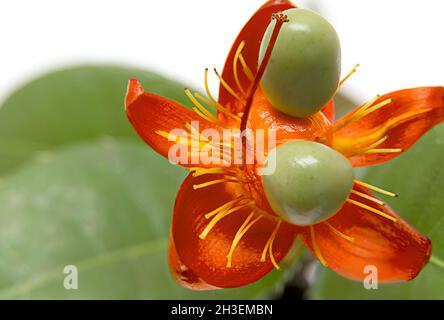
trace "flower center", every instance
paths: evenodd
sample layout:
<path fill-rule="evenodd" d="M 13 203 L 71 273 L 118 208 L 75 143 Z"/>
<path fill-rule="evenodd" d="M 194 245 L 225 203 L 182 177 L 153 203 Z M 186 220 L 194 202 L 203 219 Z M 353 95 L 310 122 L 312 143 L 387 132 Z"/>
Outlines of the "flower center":
<path fill-rule="evenodd" d="M 293 224 L 302 226 L 314 224 L 325 220 L 336 214 L 346 201 L 352 190 L 354 181 L 353 168 L 347 159 L 336 151 L 322 144 L 310 141 L 298 140 L 283 144 L 271 152 L 267 160 L 268 174 L 261 177 L 267 199 L 275 213 L 288 222 Z"/>

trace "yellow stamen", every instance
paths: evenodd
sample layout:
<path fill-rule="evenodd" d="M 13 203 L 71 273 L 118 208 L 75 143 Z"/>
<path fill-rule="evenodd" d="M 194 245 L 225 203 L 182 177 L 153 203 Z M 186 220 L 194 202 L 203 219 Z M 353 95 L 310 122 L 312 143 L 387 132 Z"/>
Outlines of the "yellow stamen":
<path fill-rule="evenodd" d="M 241 119 L 240 117 L 234 114 L 227 110 L 216 101 L 210 101 L 198 93 L 196 91 L 195 96 L 195 97 L 199 99 L 208 105 L 221 112 L 228 116 L 229 116 L 238 121 L 242 120 Z"/>
<path fill-rule="evenodd" d="M 202 149 L 208 146 L 211 147 L 212 153 L 217 152 L 218 157 L 215 157 L 213 153 L 209 158 L 214 160 L 212 161 L 220 161 L 224 165 L 230 165 L 231 161 L 231 155 L 230 151 L 224 150 L 221 145 L 217 145 L 212 143 L 196 140 L 184 133 L 184 136 L 180 136 L 174 135 L 164 131 L 159 130 L 155 133 L 169 141 L 173 141 L 177 144 L 189 147 L 191 146 L 191 150 L 188 150 L 188 156 L 196 156 L 200 157 L 203 156 L 207 157 L 209 152 L 202 153 Z M 191 142 L 197 142 L 196 146 Z"/>
<path fill-rule="evenodd" d="M 333 129 L 336 131 L 346 126 L 350 123 L 354 121 L 355 121 L 356 118 L 361 118 L 361 116 L 365 110 L 375 103 L 380 97 L 378 94 L 376 97 L 369 101 L 361 107 L 347 120 L 342 123 Z"/>
<path fill-rule="evenodd" d="M 208 219 L 220 212 L 228 209 L 234 206 L 234 204 L 238 203 L 241 204 L 246 204 L 245 200 L 249 200 L 250 199 L 244 196 L 241 196 L 237 198 L 228 202 L 212 211 L 206 214 L 205 213 L 205 218 Z M 252 204 L 252 202 L 251 201 L 247 201 L 247 203 Z"/>
<path fill-rule="evenodd" d="M 354 238 L 346 235 L 331 225 L 330 223 L 326 222 L 325 223 L 331 230 L 334 233 L 340 237 L 348 241 L 353 242 L 355 241 Z"/>
<path fill-rule="evenodd" d="M 215 122 L 215 121 L 212 117 L 208 117 L 201 112 L 198 108 L 194 107 L 192 107 L 192 110 L 198 115 L 205 120 L 209 121 L 210 122 Z"/>
<path fill-rule="evenodd" d="M 369 146 L 368 149 L 372 149 L 375 148 L 380 145 L 388 139 L 388 135 L 386 135 L 374 143 Z"/>
<path fill-rule="evenodd" d="M 190 131 L 191 135 L 191 137 L 197 139 L 195 140 L 200 140 L 201 138 L 200 136 L 200 132 L 188 122 L 185 122 L 185 127 Z"/>
<path fill-rule="evenodd" d="M 185 126 L 190 132 L 192 141 L 199 141 L 200 143 L 201 148 L 202 148 L 208 145 L 209 145 L 215 148 L 212 148 L 221 151 L 217 149 L 223 149 L 223 147 L 227 147 L 231 149 L 232 149 L 232 144 L 229 142 L 223 142 L 221 143 L 213 141 L 209 141 L 208 138 L 203 135 L 200 135 L 200 132 L 195 128 L 188 122 L 185 122 Z M 223 152 L 228 152 L 230 151 L 224 149 Z M 185 132 L 185 137 L 189 137 L 187 136 Z"/>
<path fill-rule="evenodd" d="M 372 197 L 368 195 L 355 190 L 352 190 L 351 193 L 355 194 L 370 201 L 372 201 L 380 205 L 384 205 L 384 202 L 379 200 L 379 199 Z"/>
<path fill-rule="evenodd" d="M 353 121 L 355 121 L 359 120 L 369 114 L 391 103 L 392 103 L 392 99 L 387 99 L 373 106 L 367 108 L 358 116 L 360 117 L 356 117 Z"/>
<path fill-rule="evenodd" d="M 397 222 L 397 219 L 391 216 L 386 213 L 369 206 L 359 202 L 351 199 L 347 199 L 346 201 L 357 206 L 367 210 L 371 212 L 381 216 L 394 222 Z"/>
<path fill-rule="evenodd" d="M 225 89 L 235 98 L 239 101 L 242 102 L 243 102 L 242 98 L 240 98 L 238 94 L 234 91 L 222 77 L 218 72 L 216 69 L 213 69 L 220 82 Z"/>
<path fill-rule="evenodd" d="M 197 177 L 208 174 L 227 174 L 232 173 L 227 170 L 228 169 L 220 168 L 205 168 L 194 167 L 189 169 L 193 172 L 192 175 L 193 177 Z"/>
<path fill-rule="evenodd" d="M 383 148 L 379 149 L 371 149 L 366 151 L 365 153 L 367 154 L 384 153 L 399 153 L 403 152 L 403 149 L 399 148 Z"/>
<path fill-rule="evenodd" d="M 261 258 L 261 262 L 265 262 L 267 253 L 267 251 L 270 257 L 270 260 L 275 268 L 279 271 L 280 268 L 275 259 L 273 254 L 273 250 L 272 247 L 279 228 L 283 220 L 279 220 L 276 226 L 266 244 L 262 253 Z"/>
<path fill-rule="evenodd" d="M 208 68 L 205 68 L 204 79 L 205 90 L 212 103 L 212 106 L 218 110 L 228 115 L 236 117 L 237 118 L 235 119 L 240 121 L 240 118 L 229 111 L 220 104 L 217 101 L 211 93 L 208 83 Z"/>
<path fill-rule="evenodd" d="M 180 139 L 181 137 L 174 135 L 171 134 L 167 132 L 161 130 L 157 130 L 156 132 L 155 130 L 155 133 L 162 137 L 166 139 L 171 139 L 169 138 L 173 139 L 174 138 L 176 142 L 178 137 Z"/>
<path fill-rule="evenodd" d="M 361 64 L 357 64 L 346 76 L 346 77 L 341 80 L 339 84 L 338 89 L 339 90 L 346 81 L 357 71 L 357 69 L 360 65 Z"/>
<path fill-rule="evenodd" d="M 353 156 L 363 154 L 370 150 L 374 149 L 375 148 L 380 145 L 388 139 L 388 137 L 386 134 L 385 136 L 368 146 L 363 148 L 360 148 L 356 150 L 352 153 L 351 154 L 347 154 L 348 157 Z"/>
<path fill-rule="evenodd" d="M 238 47 L 235 54 L 233 61 L 233 73 L 236 84 L 241 93 L 245 98 L 246 94 L 240 82 L 238 74 L 238 62 L 241 52 L 245 45 L 245 43 L 243 40 Z"/>
<path fill-rule="evenodd" d="M 201 158 L 201 157 L 207 159 L 208 161 L 210 160 L 214 162 L 212 163 L 219 163 L 225 166 L 230 166 L 231 164 L 231 157 L 229 154 L 223 153 L 218 153 L 217 156 L 213 154 L 209 155 L 208 154 L 207 152 L 203 152 L 200 150 L 191 150 L 188 154 L 189 156 L 193 156 Z M 211 150 L 214 151 L 214 149 Z"/>
<path fill-rule="evenodd" d="M 208 234 L 221 219 L 229 215 L 230 214 L 242 209 L 251 204 L 249 203 L 245 204 L 243 204 L 232 208 L 228 210 L 224 210 L 217 213 L 207 226 L 205 228 L 199 236 L 200 239 L 204 240 Z"/>
<path fill-rule="evenodd" d="M 239 55 L 239 60 L 243 68 L 243 70 L 245 74 L 250 81 L 252 81 L 254 80 L 254 76 L 252 71 L 251 70 L 248 66 L 242 54 Z"/>
<path fill-rule="evenodd" d="M 254 220 L 250 222 L 255 213 L 256 212 L 254 210 L 247 218 L 242 225 L 238 230 L 234 238 L 227 256 L 227 268 L 230 268 L 232 264 L 232 257 L 233 253 L 239 242 L 248 230 L 258 221 L 262 218 L 262 214 L 254 219 Z"/>
<path fill-rule="evenodd" d="M 354 182 L 355 183 L 357 184 L 365 187 L 376 192 L 387 195 L 388 196 L 395 197 L 399 196 L 397 194 L 390 192 L 375 186 L 369 184 L 355 179 Z"/>
<path fill-rule="evenodd" d="M 189 146 L 189 140 L 188 136 L 179 136 L 160 130 L 158 130 L 154 132 L 156 133 L 156 134 L 168 140 L 173 142 L 173 141 L 178 144 L 186 146 Z"/>
<path fill-rule="evenodd" d="M 204 183 L 198 184 L 193 185 L 193 189 L 195 190 L 203 188 L 217 184 L 224 183 L 233 182 L 237 183 L 239 182 L 236 178 L 232 177 L 225 177 L 224 179 L 220 179 L 209 181 Z"/>
<path fill-rule="evenodd" d="M 208 156 L 208 152 L 202 153 L 202 149 L 206 148 L 208 145 L 211 149 L 212 154 L 209 158 L 215 161 L 221 161 L 225 165 L 229 165 L 231 160 L 231 152 L 228 150 L 222 149 L 222 144 L 215 144 L 215 143 L 196 140 L 195 137 L 190 137 L 184 132 L 184 136 L 180 136 L 174 135 L 164 131 L 158 130 L 156 134 L 170 141 L 175 141 L 175 143 L 188 147 L 191 146 L 191 150 L 188 150 L 188 156 L 197 156 L 199 157 L 204 156 Z M 215 157 L 214 152 L 217 152 L 218 157 Z M 197 142 L 197 144 L 193 146 L 193 142 Z"/>
<path fill-rule="evenodd" d="M 190 100 L 194 105 L 193 109 L 197 114 L 203 118 L 208 121 L 219 125 L 223 125 L 219 119 L 210 112 L 194 97 L 189 89 L 185 89 L 185 93 Z"/>
<path fill-rule="evenodd" d="M 269 246 L 269 251 L 270 259 L 276 270 L 279 270 L 280 268 L 276 261 L 274 257 L 273 250 L 273 246 L 276 235 L 281 224 L 282 220 L 280 220 L 276 226 L 275 230 L 273 232 Z"/>
<path fill-rule="evenodd" d="M 168 141 L 173 141 L 178 144 L 181 145 L 185 146 L 190 147 L 190 140 L 195 142 L 199 142 L 195 145 L 191 144 L 192 147 L 198 147 L 196 148 L 192 148 L 191 153 L 196 154 L 200 154 L 200 149 L 204 148 L 208 143 L 201 141 L 200 141 L 190 138 L 185 132 L 184 136 L 178 136 L 164 131 L 158 130 L 159 131 L 155 131 L 155 133 L 164 138 L 170 140 Z"/>
<path fill-rule="evenodd" d="M 213 97 L 209 88 L 208 81 L 208 68 L 205 68 L 204 79 L 205 90 L 207 94 L 210 99 L 214 104 L 218 104 L 217 100 Z"/>
<path fill-rule="evenodd" d="M 313 249 L 316 256 L 323 266 L 328 267 L 328 265 L 326 261 L 323 257 L 319 248 L 316 241 L 315 234 L 314 226 L 312 225 L 310 225 L 310 232 Z"/>

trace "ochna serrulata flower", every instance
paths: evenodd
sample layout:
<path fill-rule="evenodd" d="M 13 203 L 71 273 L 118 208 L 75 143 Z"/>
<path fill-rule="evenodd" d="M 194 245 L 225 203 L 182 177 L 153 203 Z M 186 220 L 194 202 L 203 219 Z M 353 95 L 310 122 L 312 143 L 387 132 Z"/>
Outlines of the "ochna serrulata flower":
<path fill-rule="evenodd" d="M 241 31 L 228 55 L 223 72 L 213 71 L 221 84 L 217 100 L 208 87 L 209 69 L 204 74 L 206 95 L 184 90 L 193 105 L 192 110 L 166 98 L 146 92 L 137 80 L 130 79 L 126 99 L 126 113 L 135 130 L 148 145 L 166 158 L 172 149 L 179 145 L 189 152 L 178 163 L 190 172 L 180 188 L 175 203 L 170 238 L 170 264 L 175 278 L 181 285 L 194 289 L 211 289 L 243 286 L 259 279 L 278 266 L 298 236 L 323 265 L 348 278 L 358 280 L 364 279 L 364 266 L 373 265 L 378 268 L 379 282 L 407 281 L 414 278 L 427 262 L 431 253 L 431 241 L 415 230 L 376 195 L 397 196 L 393 193 L 354 178 L 352 167 L 376 165 L 391 160 L 409 149 L 425 132 L 444 120 L 444 87 L 426 87 L 402 90 L 375 97 L 341 119 L 335 120 L 332 97 L 349 75 L 339 82 L 338 75 L 331 75 L 323 88 L 323 98 L 304 99 L 299 91 L 288 99 L 285 95 L 285 79 L 278 87 L 274 86 L 276 75 L 274 68 L 285 70 L 278 54 L 283 50 L 279 36 L 287 31 L 286 24 L 294 23 L 294 7 L 289 1 L 268 1 L 257 11 Z M 261 173 L 265 163 L 260 161 L 235 161 L 233 154 L 239 151 L 238 138 L 243 157 L 248 153 L 249 136 L 238 136 L 247 129 L 254 136 L 258 129 L 274 133 L 275 146 L 267 151 L 268 161 L 273 154 L 277 168 L 266 176 Z M 326 66 L 326 70 L 335 70 L 334 58 L 340 55 L 333 40 L 323 54 L 324 59 L 332 59 Z M 222 142 L 210 139 L 203 132 L 210 129 L 223 136 L 225 131 L 238 132 Z M 316 88 L 311 88 L 306 94 L 316 95 Z M 263 77 L 272 83 L 261 86 Z M 307 26 L 318 21 L 316 17 L 312 17 Z M 331 100 L 321 107 L 317 101 Z M 299 79 L 297 74 L 286 79 Z M 288 72 L 294 72 L 290 63 Z M 311 46 L 309 40 L 302 45 Z M 331 91 L 332 82 L 337 88 Z M 221 161 L 211 161 L 213 157 Z"/>

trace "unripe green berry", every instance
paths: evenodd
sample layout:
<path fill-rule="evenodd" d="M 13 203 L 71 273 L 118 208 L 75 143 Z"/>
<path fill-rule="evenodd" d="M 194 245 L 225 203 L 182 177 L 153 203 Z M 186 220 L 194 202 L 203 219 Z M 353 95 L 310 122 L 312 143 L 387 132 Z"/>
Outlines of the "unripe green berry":
<path fill-rule="evenodd" d="M 267 162 L 275 161 L 275 169 L 272 174 L 263 176 L 262 181 L 266 196 L 273 210 L 286 221 L 296 225 L 304 226 L 320 222 L 333 216 L 342 207 L 352 190 L 354 177 L 353 169 L 348 159 L 336 151 L 322 144 L 310 141 L 297 140 L 283 144 L 270 153 Z"/>
<path fill-rule="evenodd" d="M 283 24 L 261 81 L 262 88 L 266 96 L 274 107 L 282 112 L 291 116 L 303 118 L 316 113 L 333 97 L 339 85 L 341 64 L 341 50 L 338 36 L 332 25 L 325 19 L 313 11 L 296 8 L 283 11 L 289 21 Z M 263 59 L 276 22 L 272 20 L 262 40 L 259 57 L 259 63 Z"/>

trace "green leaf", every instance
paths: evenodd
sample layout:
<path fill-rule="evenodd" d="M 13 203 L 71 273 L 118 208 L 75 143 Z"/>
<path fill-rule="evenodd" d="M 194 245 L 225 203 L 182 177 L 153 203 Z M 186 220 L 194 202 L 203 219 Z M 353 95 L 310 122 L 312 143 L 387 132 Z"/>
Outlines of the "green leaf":
<path fill-rule="evenodd" d="M 186 104 L 182 85 L 152 73 L 131 68 L 84 66 L 59 71 L 43 76 L 18 90 L 0 107 L 0 298 L 84 299 L 93 298 L 196 299 L 245 299 L 268 296 L 280 288 L 286 272 L 274 272 L 257 283 L 243 288 L 206 292 L 194 292 L 177 286 L 170 276 L 167 259 L 167 242 L 175 195 L 186 174 L 185 170 L 172 165 L 155 153 L 138 138 L 126 119 L 123 104 L 128 77 L 139 78 L 145 89 Z M 63 285 L 65 265 L 76 265 L 79 271 L 79 290 L 66 290 Z"/>
<path fill-rule="evenodd" d="M 399 194 L 399 198 L 385 199 L 397 212 L 419 231 L 425 234 L 432 240 L 433 248 L 433 259 L 417 278 L 407 283 L 386 285 L 380 285 L 378 290 L 365 290 L 363 284 L 349 281 L 323 268 L 319 273 L 319 277 L 310 293 L 311 297 L 317 299 L 444 299 L 444 267 L 437 259 L 444 261 L 444 198 L 442 194 L 444 187 L 444 168 L 443 164 L 444 152 L 444 126 L 440 125 L 429 132 L 410 150 L 401 156 L 383 165 L 371 168 L 367 171 L 365 180 L 378 186 L 382 186 L 388 190 L 393 190 Z"/>
<path fill-rule="evenodd" d="M 54 72 L 32 81 L 16 91 L 4 102 L 0 108 L 0 174 L 18 165 L 31 156 L 35 151 L 49 150 L 65 144 L 82 140 L 87 140 L 105 136 L 124 137 L 140 140 L 131 127 L 124 113 L 124 100 L 128 78 L 138 78 L 146 90 L 164 96 L 182 103 L 188 103 L 183 92 L 183 85 L 153 73 L 131 68 L 123 68 L 115 66 L 80 66 Z"/>
<path fill-rule="evenodd" d="M 173 203 L 177 187 L 185 176 L 185 170 L 172 166 L 148 149 L 138 143 L 108 138 L 98 141 L 78 144 L 60 149 L 56 152 L 44 152 L 3 180 L 0 186 L 0 202 L 2 206 L 0 217 L 0 298 L 108 298 L 155 299 L 170 298 L 174 299 L 211 298 L 254 298 L 274 290 L 277 281 L 285 273 L 275 272 L 260 282 L 244 288 L 207 292 L 194 292 L 181 288 L 172 281 L 167 264 L 167 241 Z M 65 265 L 74 265 L 79 269 L 78 290 L 66 290 L 63 285 Z"/>

